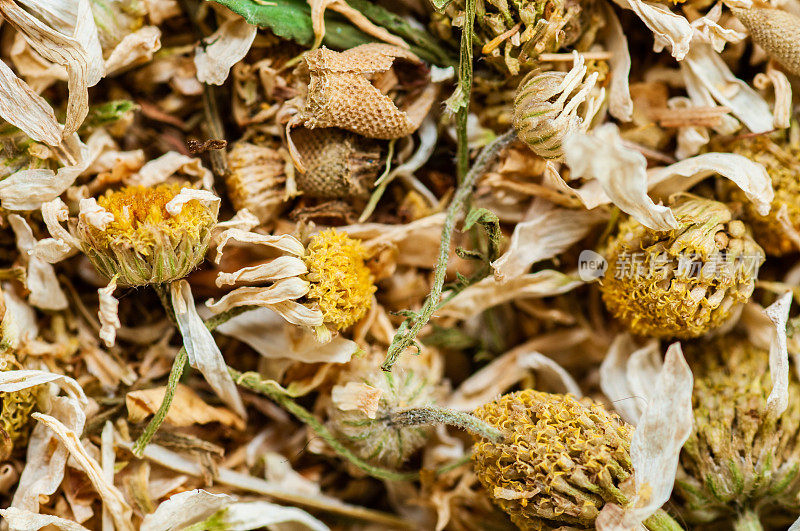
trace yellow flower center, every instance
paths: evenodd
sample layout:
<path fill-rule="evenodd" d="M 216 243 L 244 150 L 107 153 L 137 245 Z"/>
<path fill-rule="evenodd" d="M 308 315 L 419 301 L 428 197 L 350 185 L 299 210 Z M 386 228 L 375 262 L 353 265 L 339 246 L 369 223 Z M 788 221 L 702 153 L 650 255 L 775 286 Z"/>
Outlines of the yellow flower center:
<path fill-rule="evenodd" d="M 373 283 L 373 276 L 364 263 L 366 252 L 360 242 L 350 238 L 345 234 L 332 229 L 315 235 L 308 246 L 304 259 L 309 270 L 307 279 L 312 283 L 307 297 L 317 301 L 324 317 L 324 321 L 338 330 L 347 328 L 362 318 L 370 306 L 372 294 L 377 290 Z"/>
<path fill-rule="evenodd" d="M 201 233 L 216 222 L 214 214 L 197 200 L 188 201 L 177 215 L 172 215 L 166 211 L 166 205 L 183 189 L 181 184 L 163 184 L 154 187 L 132 186 L 107 194 L 98 199 L 98 204 L 114 216 L 114 220 L 108 224 L 103 234 L 105 238 L 99 238 L 98 243 L 107 247 L 113 243 L 127 243 L 138 250 L 144 252 L 156 245 L 163 236 L 174 238 L 184 236 L 199 238 Z"/>

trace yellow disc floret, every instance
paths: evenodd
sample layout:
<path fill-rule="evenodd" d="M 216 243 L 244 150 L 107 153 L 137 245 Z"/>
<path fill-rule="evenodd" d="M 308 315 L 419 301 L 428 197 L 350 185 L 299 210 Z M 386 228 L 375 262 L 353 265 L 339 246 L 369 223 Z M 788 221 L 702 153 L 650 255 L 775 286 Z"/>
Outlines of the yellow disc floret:
<path fill-rule="evenodd" d="M 373 276 L 365 264 L 366 251 L 359 241 L 350 238 L 345 234 L 332 229 L 318 233 L 311 239 L 304 259 L 309 271 L 307 278 L 311 284 L 308 297 L 317 302 L 322 313 L 325 323 L 338 330 L 342 330 L 350 326 L 362 318 L 370 307 L 372 294 L 377 290 L 373 283 Z"/>
<path fill-rule="evenodd" d="M 153 187 L 133 186 L 109 193 L 97 199 L 97 204 L 114 218 L 101 223 L 91 223 L 81 218 L 78 225 L 83 250 L 101 273 L 110 278 L 117 275 L 121 285 L 141 285 L 167 282 L 181 278 L 193 270 L 203 259 L 214 227 L 217 221 L 217 209 L 194 199 L 185 202 L 177 213 L 171 214 L 166 207 L 182 190 L 181 184 L 163 184 Z"/>
<path fill-rule="evenodd" d="M 6 393 L 0 393 L 0 402 L 2 406 L 0 410 L 0 429 L 5 433 L 0 433 L 0 462 L 4 456 L 2 448 L 6 444 L 10 443 L 9 449 L 25 440 L 29 432 L 30 424 L 30 414 L 36 404 L 35 387 Z M 0 372 L 12 370 L 18 370 L 22 368 L 10 351 L 0 352 Z M 7 437 L 7 442 L 3 441 Z"/>
<path fill-rule="evenodd" d="M 482 439 L 476 441 L 472 454 L 476 475 L 499 506 L 510 515 L 512 521 L 522 529 L 548 530 L 567 526 L 571 529 L 594 529 L 594 522 L 605 503 L 614 503 L 624 507 L 632 499 L 624 484 L 634 473 L 629 452 L 633 429 L 601 406 L 588 400 L 579 401 L 571 396 L 525 390 L 500 397 L 476 410 L 474 415 L 506 433 L 505 440 L 497 443 Z"/>

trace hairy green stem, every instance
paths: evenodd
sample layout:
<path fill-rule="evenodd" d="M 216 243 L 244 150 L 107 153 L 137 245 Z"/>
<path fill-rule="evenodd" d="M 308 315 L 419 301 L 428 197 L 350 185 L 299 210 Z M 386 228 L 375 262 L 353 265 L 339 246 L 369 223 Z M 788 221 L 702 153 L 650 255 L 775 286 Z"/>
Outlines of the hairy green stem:
<path fill-rule="evenodd" d="M 185 347 L 181 347 L 176 356 L 169 374 L 164 396 L 159 407 L 133 447 L 133 453 L 138 457 L 142 457 L 145 448 L 150 442 L 167 416 L 176 392 L 178 384 L 187 364 L 188 356 Z M 245 312 L 257 308 L 256 306 L 241 306 L 221 313 L 205 321 L 205 324 L 209 331 L 213 331 L 219 326 L 232 318 Z M 168 315 L 174 320 L 174 315 L 171 305 L 167 303 L 157 288 Z"/>
<path fill-rule="evenodd" d="M 419 479 L 420 471 L 402 472 L 372 465 L 358 456 L 340 442 L 332 432 L 310 412 L 295 402 L 293 398 L 274 381 L 263 380 L 259 374 L 254 372 L 242 373 L 229 367 L 229 371 L 235 382 L 239 385 L 257 393 L 265 395 L 309 427 L 317 436 L 321 438 L 341 457 L 347 460 L 369 475 L 383 480 L 408 481 Z M 444 473 L 464 464 L 469 460 L 468 456 L 446 465 L 436 470 L 436 474 Z"/>
<path fill-rule="evenodd" d="M 504 437 L 501 431 L 488 424 L 471 414 L 433 406 L 425 406 L 392 413 L 387 419 L 390 423 L 401 426 L 421 426 L 445 424 L 461 428 L 470 433 L 496 442 L 502 441 Z"/>
<path fill-rule="evenodd" d="M 458 69 L 461 104 L 456 116 L 457 142 L 457 175 L 460 182 L 465 179 L 469 166 L 469 153 L 467 123 L 469 111 L 469 104 L 473 79 L 473 45 L 472 41 L 474 22 L 476 10 L 476 0 L 466 0 L 460 46 L 459 68 Z"/>
<path fill-rule="evenodd" d="M 457 190 L 448 208 L 442 231 L 441 242 L 437 261 L 434 272 L 434 279 L 432 288 L 419 313 L 403 321 L 396 332 L 388 349 L 385 361 L 382 365 L 383 371 L 389 371 L 396 362 L 400 354 L 411 345 L 416 345 L 416 336 L 429 320 L 438 307 L 445 279 L 450 252 L 450 245 L 453 231 L 456 221 L 472 191 L 477 179 L 484 174 L 488 167 L 502 150 L 516 138 L 516 132 L 512 129 L 494 140 L 483 149 L 475 163 L 458 186 Z"/>
<path fill-rule="evenodd" d="M 658 509 L 656 512 L 643 522 L 643 525 L 650 531 L 684 531 L 684 528 L 663 509 Z"/>

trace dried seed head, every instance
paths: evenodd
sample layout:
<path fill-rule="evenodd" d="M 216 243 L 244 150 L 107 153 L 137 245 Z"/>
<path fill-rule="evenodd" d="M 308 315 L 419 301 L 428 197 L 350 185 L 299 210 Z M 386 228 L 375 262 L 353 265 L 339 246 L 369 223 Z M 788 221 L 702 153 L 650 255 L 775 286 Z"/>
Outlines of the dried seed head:
<path fill-rule="evenodd" d="M 772 388 L 769 367 L 769 353 L 751 344 L 746 337 L 727 335 L 705 343 L 687 344 L 686 352 L 694 377 L 693 405 L 694 423 L 693 430 L 682 451 L 676 489 L 685 517 L 694 524 L 736 518 L 740 512 L 755 511 L 768 518 L 775 518 L 782 513 L 787 517 L 786 528 L 800 511 L 800 385 L 794 371 L 789 371 L 788 408 L 777 420 L 767 415 L 767 400 Z"/>
<path fill-rule="evenodd" d="M 175 215 L 168 212 L 167 206 L 181 191 L 181 184 L 164 184 L 153 187 L 132 186 L 101 196 L 97 201 L 103 220 L 94 221 L 88 216 L 80 215 L 77 230 L 82 249 L 100 273 L 109 278 L 118 275 L 118 284 L 133 286 L 168 282 L 184 277 L 199 265 L 203 259 L 211 238 L 211 233 L 217 222 L 217 209 L 196 199 L 187 201 Z"/>
<path fill-rule="evenodd" d="M 585 35 L 590 37 L 603 23 L 596 13 L 593 1 L 561 0 L 525 0 L 510 2 L 503 0 L 491 0 L 477 3 L 474 31 L 477 38 L 476 44 L 480 45 L 483 58 L 500 70 L 515 75 L 537 66 L 537 56 L 543 53 L 553 52 L 574 45 Z M 445 12 L 450 24 L 460 28 L 463 24 L 465 0 L 456 0 L 450 4 Z M 591 43 L 591 37 L 585 44 L 586 49 Z"/>
<path fill-rule="evenodd" d="M 262 224 L 270 223 L 281 211 L 286 201 L 286 164 L 291 164 L 287 152 L 280 146 L 258 145 L 246 142 L 237 142 L 228 155 L 229 171 L 225 179 L 231 201 L 237 210 L 246 209 L 255 215 Z"/>
<path fill-rule="evenodd" d="M 748 9 L 736 8 L 730 8 L 734 14 L 749 31 L 754 42 L 760 46 L 776 61 L 793 74 L 800 75 L 800 17 L 779 9 L 753 7 Z"/>
<path fill-rule="evenodd" d="M 764 166 L 771 179 L 774 192 L 774 197 L 769 213 L 765 216 L 760 215 L 753 204 L 737 186 L 728 187 L 728 198 L 733 201 L 741 202 L 744 207 L 744 218 L 752 229 L 755 238 L 768 255 L 780 256 L 800 250 L 800 241 L 796 234 L 800 233 L 800 149 L 784 143 L 777 143 L 764 136 L 756 136 L 735 141 L 732 145 L 726 146 L 725 150 L 743 155 Z"/>
<path fill-rule="evenodd" d="M 569 133 L 587 128 L 597 108 L 594 98 L 589 98 L 589 93 L 594 87 L 599 74 L 595 71 L 585 79 L 587 71 L 582 58 L 576 55 L 574 67 L 570 72 L 531 72 L 520 84 L 515 98 L 513 123 L 519 137 L 523 141 L 538 155 L 547 159 L 559 159 L 563 157 L 562 141 Z M 583 116 L 578 115 L 583 103 Z"/>
<path fill-rule="evenodd" d="M 504 442 L 494 443 L 482 439 L 475 442 L 472 455 L 476 474 L 500 507 L 509 514 L 513 522 L 523 529 L 555 529 L 564 526 L 580 529 L 594 529 L 594 522 L 604 504 L 610 502 L 623 506 L 629 503 L 630 496 L 624 483 L 631 478 L 633 473 L 629 450 L 633 429 L 614 414 L 608 412 L 601 406 L 588 400 L 579 401 L 571 396 L 526 390 L 502 396 L 474 411 L 476 416 L 505 432 L 507 436 Z"/>
<path fill-rule="evenodd" d="M 287 125 L 288 133 L 295 124 L 313 128 L 335 127 L 348 130 L 368 138 L 389 139 L 404 137 L 414 132 L 428 113 L 436 96 L 437 88 L 431 82 L 424 63 L 408 50 L 389 45 L 376 43 L 363 45 L 341 52 L 332 51 L 324 47 L 304 54 L 307 74 L 297 76 L 307 86 L 302 108 Z"/>
<path fill-rule="evenodd" d="M 681 227 L 671 231 L 653 231 L 631 219 L 621 222 L 616 237 L 609 246 L 607 253 L 609 266 L 601 283 L 602 297 L 608 310 L 634 333 L 642 336 L 688 338 L 697 337 L 723 324 L 733 313 L 736 308 L 747 301 L 753 291 L 758 268 L 763 261 L 763 251 L 749 235 L 741 221 L 732 219 L 731 212 L 724 204 L 686 194 L 672 200 L 671 205 Z"/>
<path fill-rule="evenodd" d="M 380 147 L 377 141 L 365 138 L 341 129 L 326 128 L 324 129 L 299 129 L 293 132 L 293 139 L 305 165 L 305 172 L 297 176 L 297 187 L 308 196 L 326 199 L 367 199 L 380 167 Z"/>
<path fill-rule="evenodd" d="M 306 248 L 306 253 L 303 258 L 308 268 L 307 279 L 311 284 L 307 297 L 317 303 L 323 314 L 324 322 L 336 330 L 343 330 L 357 322 L 365 315 L 371 304 L 372 295 L 376 290 L 372 274 L 365 264 L 366 251 L 358 240 L 351 239 L 345 234 L 332 229 L 314 235 Z"/>
<path fill-rule="evenodd" d="M 371 462 L 395 468 L 400 466 L 414 453 L 424 445 L 431 432 L 430 427 L 418 426 L 401 426 L 391 423 L 391 415 L 395 412 L 409 408 L 431 405 L 440 394 L 439 383 L 423 365 L 415 362 L 416 357 L 409 362 L 401 360 L 388 372 L 381 370 L 379 366 L 384 357 L 373 354 L 354 359 L 338 379 L 337 386 L 345 386 L 353 382 L 369 386 L 379 393 L 377 408 L 372 418 L 359 409 L 344 410 L 332 403 L 329 411 L 330 425 L 333 431 L 362 458 Z"/>

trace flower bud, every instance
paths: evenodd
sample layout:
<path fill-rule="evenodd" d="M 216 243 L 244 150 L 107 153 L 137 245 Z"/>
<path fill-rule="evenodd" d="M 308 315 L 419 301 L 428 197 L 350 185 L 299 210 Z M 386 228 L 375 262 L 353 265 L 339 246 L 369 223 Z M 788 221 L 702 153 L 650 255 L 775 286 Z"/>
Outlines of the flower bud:
<path fill-rule="evenodd" d="M 333 391 L 334 399 L 329 411 L 331 429 L 361 458 L 374 463 L 397 468 L 424 445 L 432 429 L 426 426 L 408 426 L 392 423 L 392 414 L 402 410 L 429 405 L 434 402 L 439 394 L 438 380 L 419 357 L 402 360 L 388 372 L 379 369 L 382 358 L 375 353 L 351 361 L 347 370 L 341 374 Z M 369 394 L 374 402 L 371 406 L 349 407 L 346 399 L 337 399 L 337 390 L 345 390 L 354 383 L 362 384 L 362 394 Z"/>
<path fill-rule="evenodd" d="M 210 241 L 212 230 L 217 223 L 218 203 L 208 204 L 198 199 L 190 199 L 173 210 L 167 207 L 182 192 L 179 184 L 162 184 L 154 187 L 132 186 L 100 196 L 93 208 L 88 200 L 88 210 L 82 210 L 77 223 L 77 235 L 82 249 L 100 273 L 109 278 L 117 276 L 119 285 L 134 286 L 163 283 L 182 278 L 196 268 L 203 259 Z"/>
<path fill-rule="evenodd" d="M 476 475 L 495 501 L 521 529 L 554 529 L 563 526 L 580 529 L 594 529 L 594 522 L 605 503 L 613 503 L 624 507 L 631 501 L 633 468 L 629 452 L 633 428 L 599 405 L 588 400 L 579 401 L 571 396 L 526 390 L 505 395 L 477 409 L 474 415 L 507 434 L 504 441 L 496 443 L 483 439 L 476 440 L 472 455 Z"/>
<path fill-rule="evenodd" d="M 722 203 L 684 194 L 670 202 L 680 227 L 670 231 L 654 231 L 631 219 L 622 222 L 607 251 L 609 266 L 601 282 L 602 297 L 608 310 L 634 333 L 643 336 L 688 338 L 697 337 L 723 324 L 752 294 L 758 269 L 764 258 L 763 251 L 752 239 L 741 221 L 732 219 L 731 211 Z"/>
<path fill-rule="evenodd" d="M 693 403 L 694 417 L 693 431 L 683 447 L 675 490 L 684 518 L 695 524 L 712 522 L 723 527 L 723 522 L 745 518 L 761 519 L 765 528 L 786 529 L 800 512 L 800 386 L 794 370 L 789 370 L 788 407 L 777 419 L 767 414 L 767 399 L 772 389 L 768 351 L 757 347 L 740 335 L 728 335 L 700 344 L 687 344 L 686 352 L 694 377 Z M 766 524 L 773 521 L 774 527 Z"/>

